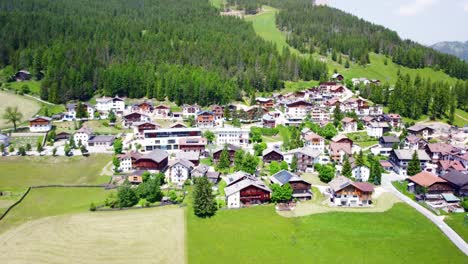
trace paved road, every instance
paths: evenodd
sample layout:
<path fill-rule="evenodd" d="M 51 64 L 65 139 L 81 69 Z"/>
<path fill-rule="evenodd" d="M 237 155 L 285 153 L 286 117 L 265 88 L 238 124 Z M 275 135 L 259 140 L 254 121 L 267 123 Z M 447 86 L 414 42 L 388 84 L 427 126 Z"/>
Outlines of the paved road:
<path fill-rule="evenodd" d="M 443 221 L 443 217 L 437 216 L 430 211 L 409 198 L 398 191 L 390 182 L 396 180 L 401 180 L 400 177 L 392 173 L 391 175 L 386 174 L 383 178 L 382 185 L 385 189 L 389 191 L 408 204 L 434 223 L 465 255 L 468 255 L 468 244 L 452 229 Z"/>

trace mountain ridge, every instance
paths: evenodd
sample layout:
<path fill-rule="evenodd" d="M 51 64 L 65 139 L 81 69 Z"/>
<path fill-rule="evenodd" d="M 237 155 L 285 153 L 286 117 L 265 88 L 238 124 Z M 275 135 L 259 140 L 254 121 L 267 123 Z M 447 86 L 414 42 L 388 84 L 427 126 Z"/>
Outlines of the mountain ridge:
<path fill-rule="evenodd" d="M 432 48 L 441 52 L 448 54 L 453 55 L 463 60 L 468 61 L 468 41 L 462 42 L 464 41 L 443 41 L 434 44 L 430 46 Z"/>

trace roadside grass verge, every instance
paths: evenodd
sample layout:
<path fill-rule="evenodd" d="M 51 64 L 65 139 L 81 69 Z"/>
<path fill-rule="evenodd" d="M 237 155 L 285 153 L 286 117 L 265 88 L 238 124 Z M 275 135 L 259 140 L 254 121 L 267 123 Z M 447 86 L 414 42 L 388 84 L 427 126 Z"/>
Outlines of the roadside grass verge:
<path fill-rule="evenodd" d="M 465 211 L 465 213 L 453 213 L 449 215 L 445 216 L 444 221 L 455 231 L 468 243 L 468 215 Z"/>

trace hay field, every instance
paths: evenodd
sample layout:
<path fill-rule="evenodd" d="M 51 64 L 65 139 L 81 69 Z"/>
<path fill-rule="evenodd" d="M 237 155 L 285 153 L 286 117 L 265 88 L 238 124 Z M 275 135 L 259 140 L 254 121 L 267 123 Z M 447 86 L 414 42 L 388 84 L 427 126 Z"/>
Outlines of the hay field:
<path fill-rule="evenodd" d="M 185 222 L 184 209 L 174 207 L 114 212 L 99 212 L 78 214 L 44 218 L 26 223 L 1 235 L 0 236 L 0 263 L 84 263 L 88 264 L 97 263 L 167 263 L 174 264 L 186 262 L 185 251 Z"/>
<path fill-rule="evenodd" d="M 32 99 L 22 96 L 1 91 L 0 92 L 0 128 L 3 128 L 12 126 L 11 124 L 7 124 L 5 120 L 2 117 L 6 107 L 10 106 L 15 107 L 13 106 L 18 106 L 19 110 L 23 113 L 23 117 L 22 121 L 24 121 L 35 115 L 40 109 L 40 104 Z"/>

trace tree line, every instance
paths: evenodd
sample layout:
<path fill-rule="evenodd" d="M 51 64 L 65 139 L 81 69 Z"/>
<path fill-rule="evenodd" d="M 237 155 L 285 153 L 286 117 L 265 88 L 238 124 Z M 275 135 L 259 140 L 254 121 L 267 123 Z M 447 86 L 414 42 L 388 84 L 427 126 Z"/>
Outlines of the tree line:
<path fill-rule="evenodd" d="M 61 103 L 71 99 L 87 100 L 95 94 L 137 97 L 145 96 L 162 98 L 167 97 L 180 103 L 198 102 L 203 105 L 211 103 L 222 103 L 236 98 L 245 93 L 250 94 L 255 91 L 272 91 L 283 87 L 284 80 L 318 80 L 327 78 L 327 67 L 325 63 L 309 58 L 304 58 L 287 52 L 280 54 L 274 45 L 263 40 L 254 33 L 252 25 L 238 18 L 220 16 L 219 11 L 206 0 L 140 0 L 136 1 L 112 0 L 108 1 L 76 0 L 8 0 L 0 2 L 0 39 L 0 67 L 10 66 L 16 69 L 28 69 L 35 79 L 44 78 L 41 89 L 41 98 L 56 103 Z"/>
<path fill-rule="evenodd" d="M 413 79 L 408 75 L 399 74 L 394 88 L 387 83 L 381 86 L 373 85 L 358 87 L 362 97 L 369 99 L 375 103 L 384 105 L 389 107 L 390 112 L 414 119 L 418 119 L 423 115 L 427 115 L 433 120 L 447 117 L 450 123 L 454 122 L 456 107 L 466 111 L 468 106 L 468 81 L 459 81 L 453 85 L 443 81 L 434 82 L 429 79 L 425 79 L 417 76 Z"/>
<path fill-rule="evenodd" d="M 349 56 L 351 60 L 362 65 L 370 63 L 369 52 L 390 55 L 395 63 L 412 68 L 419 68 L 430 67 L 442 70 L 451 76 L 464 80 L 468 79 L 468 63 L 463 61 L 452 55 L 442 53 L 409 40 L 401 39 L 396 32 L 379 25 L 368 22 L 355 16 L 332 7 L 314 5 L 314 1 L 306 0 L 228 0 L 228 4 L 235 5 L 241 9 L 246 8 L 256 11 L 262 5 L 271 5 L 281 9 L 276 18 L 277 27 L 288 34 L 287 43 L 304 53 L 311 53 L 318 52 L 323 55 L 341 53 Z"/>

